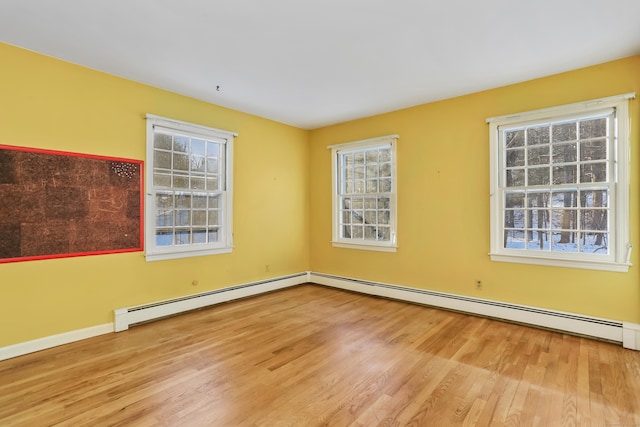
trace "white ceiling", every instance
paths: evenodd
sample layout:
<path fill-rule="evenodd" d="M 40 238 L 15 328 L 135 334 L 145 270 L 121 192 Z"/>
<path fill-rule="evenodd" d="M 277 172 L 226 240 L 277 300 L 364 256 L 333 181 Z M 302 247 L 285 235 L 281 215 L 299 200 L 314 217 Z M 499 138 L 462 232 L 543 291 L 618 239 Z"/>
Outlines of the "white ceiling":
<path fill-rule="evenodd" d="M 222 0 L 0 0 L 0 41 L 122 77 L 306 129 L 332 124 L 574 69 L 640 53 L 640 0 Z"/>

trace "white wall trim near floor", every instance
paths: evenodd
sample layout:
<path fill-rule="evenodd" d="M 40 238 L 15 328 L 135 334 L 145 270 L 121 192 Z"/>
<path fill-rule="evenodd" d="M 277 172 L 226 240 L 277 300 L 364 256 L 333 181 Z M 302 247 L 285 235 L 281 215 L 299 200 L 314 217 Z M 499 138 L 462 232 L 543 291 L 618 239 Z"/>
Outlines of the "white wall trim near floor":
<path fill-rule="evenodd" d="M 255 295 L 309 282 L 309 273 L 305 272 L 287 276 L 256 282 L 239 285 L 173 299 L 127 308 L 115 309 L 115 332 L 125 331 L 131 325 L 148 321 L 220 303 Z"/>
<path fill-rule="evenodd" d="M 131 325 L 223 302 L 264 293 L 271 291 L 309 282 L 309 271 L 296 274 L 234 286 L 166 301 L 162 301 L 130 308 L 115 309 L 115 322 L 67 332 L 37 339 L 0 348 L 0 361 L 42 350 L 104 334 L 126 330 Z"/>
<path fill-rule="evenodd" d="M 194 295 L 127 308 L 115 309 L 115 322 L 62 333 L 4 347 L 0 347 L 0 361 L 104 334 L 126 330 L 132 325 L 204 307 L 306 283 L 312 283 L 372 295 L 448 309 L 573 333 L 621 343 L 626 348 L 640 351 L 640 324 L 616 321 L 508 303 L 376 282 L 367 281 L 315 272 L 305 272 L 296 274 L 224 288 Z"/>
<path fill-rule="evenodd" d="M 114 332 L 114 323 L 108 323 L 100 325 L 49 336 L 0 348 L 0 360 L 4 360 L 42 350 L 97 336 Z"/>
<path fill-rule="evenodd" d="M 640 325 L 564 312 L 477 298 L 420 289 L 402 286 L 343 277 L 315 272 L 311 272 L 310 277 L 311 282 L 323 285 L 357 292 L 453 310 L 505 320 L 612 341 L 620 343 L 626 348 L 640 350 Z"/>

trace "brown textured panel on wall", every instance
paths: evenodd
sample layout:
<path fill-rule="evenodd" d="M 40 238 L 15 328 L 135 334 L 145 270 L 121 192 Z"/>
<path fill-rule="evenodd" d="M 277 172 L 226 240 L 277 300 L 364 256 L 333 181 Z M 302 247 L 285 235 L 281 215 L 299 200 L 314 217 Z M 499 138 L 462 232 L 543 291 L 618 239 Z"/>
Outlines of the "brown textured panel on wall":
<path fill-rule="evenodd" d="M 0 145 L 0 262 L 107 253 L 137 251 L 142 250 L 142 161 L 122 159 Z"/>

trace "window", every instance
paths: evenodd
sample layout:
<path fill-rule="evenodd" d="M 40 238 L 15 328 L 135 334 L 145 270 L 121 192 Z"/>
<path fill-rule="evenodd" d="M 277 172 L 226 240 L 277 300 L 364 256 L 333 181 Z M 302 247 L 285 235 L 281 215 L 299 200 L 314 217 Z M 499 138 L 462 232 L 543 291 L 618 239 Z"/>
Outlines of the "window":
<path fill-rule="evenodd" d="M 146 185 L 147 197 L 145 223 L 146 257 L 147 261 L 232 252 L 232 175 L 233 133 L 149 115 L 147 115 L 147 164 Z"/>
<path fill-rule="evenodd" d="M 398 136 L 392 135 L 383 137 L 331 146 L 332 156 L 333 191 L 333 245 L 339 247 L 395 252 L 397 248 L 396 242 L 396 143 Z"/>
<path fill-rule="evenodd" d="M 614 97 L 487 120 L 490 125 L 491 155 L 491 259 L 498 261 L 515 262 L 627 272 L 629 266 L 628 207 L 629 146 L 628 101 L 633 95 Z"/>

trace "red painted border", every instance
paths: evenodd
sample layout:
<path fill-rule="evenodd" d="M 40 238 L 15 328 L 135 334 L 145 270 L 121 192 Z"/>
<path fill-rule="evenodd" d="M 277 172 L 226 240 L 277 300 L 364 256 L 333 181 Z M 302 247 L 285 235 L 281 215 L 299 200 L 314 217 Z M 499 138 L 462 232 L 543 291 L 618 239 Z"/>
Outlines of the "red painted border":
<path fill-rule="evenodd" d="M 122 253 L 139 252 L 144 250 L 144 161 L 140 160 L 125 158 L 63 151 L 37 148 L 16 146 L 0 144 L 0 149 L 18 151 L 39 153 L 46 154 L 93 159 L 109 161 L 117 161 L 138 164 L 140 168 L 140 180 L 139 184 L 140 192 L 140 237 L 139 235 L 140 246 L 136 248 L 131 248 L 114 250 L 83 252 L 72 253 L 66 254 L 59 254 L 32 256 L 25 257 L 3 258 L 0 259 L 0 264 L 15 262 L 52 259 L 56 259 L 76 257 L 98 255 Z"/>

